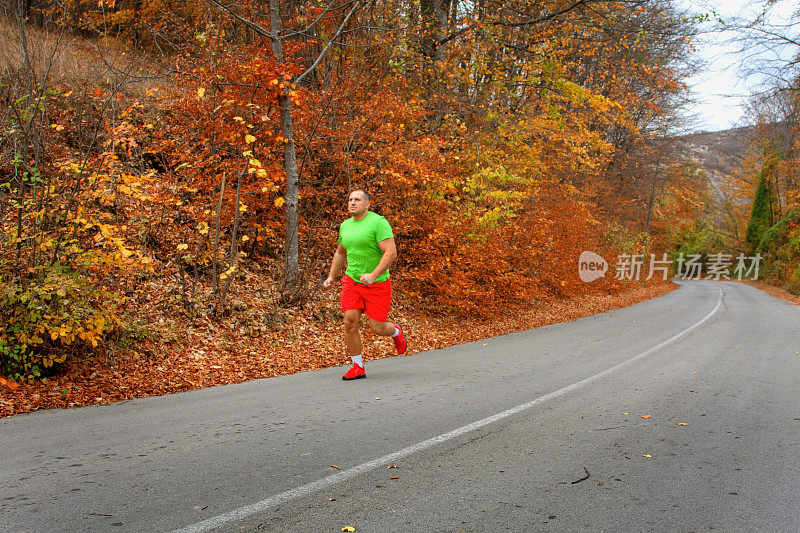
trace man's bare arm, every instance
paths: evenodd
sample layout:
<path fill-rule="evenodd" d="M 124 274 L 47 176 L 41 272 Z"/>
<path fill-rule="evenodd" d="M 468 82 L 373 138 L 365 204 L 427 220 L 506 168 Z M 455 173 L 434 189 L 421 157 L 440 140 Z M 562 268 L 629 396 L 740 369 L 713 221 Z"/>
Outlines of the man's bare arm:
<path fill-rule="evenodd" d="M 397 251 L 394 239 L 390 238 L 377 243 L 383 254 L 376 268 L 370 274 L 362 274 L 360 278 L 360 282 L 367 286 L 373 284 L 378 277 L 379 277 L 393 264 L 397 257 Z"/>
<path fill-rule="evenodd" d="M 332 285 L 336 277 L 344 266 L 346 260 L 347 254 L 345 249 L 341 243 L 338 243 L 336 251 L 334 253 L 328 276 L 323 283 L 323 287 L 327 289 Z"/>

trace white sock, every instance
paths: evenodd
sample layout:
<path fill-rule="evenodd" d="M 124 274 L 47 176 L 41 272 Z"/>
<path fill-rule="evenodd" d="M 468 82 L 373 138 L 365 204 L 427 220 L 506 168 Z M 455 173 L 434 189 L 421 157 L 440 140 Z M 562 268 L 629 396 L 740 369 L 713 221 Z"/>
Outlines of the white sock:
<path fill-rule="evenodd" d="M 395 326 L 395 330 L 393 334 L 392 333 L 392 337 L 398 337 L 396 336 L 400 335 L 400 329 L 396 327 Z"/>
<path fill-rule="evenodd" d="M 363 368 L 363 364 L 362 357 L 359 353 L 359 355 L 353 356 L 351 356 L 351 359 L 354 364 L 357 364 Z"/>

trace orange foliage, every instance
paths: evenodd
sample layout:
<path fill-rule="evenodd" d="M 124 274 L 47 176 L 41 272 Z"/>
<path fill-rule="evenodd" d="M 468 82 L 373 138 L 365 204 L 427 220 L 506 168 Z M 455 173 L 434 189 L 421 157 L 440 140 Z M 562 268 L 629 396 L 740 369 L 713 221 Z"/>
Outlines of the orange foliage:
<path fill-rule="evenodd" d="M 613 279 L 584 285 L 577 276 L 577 258 L 584 249 L 612 255 L 621 249 L 608 235 L 614 206 L 642 206 L 640 190 L 614 187 L 622 150 L 638 139 L 644 128 L 668 114 L 670 99 L 682 91 L 681 73 L 674 59 L 687 51 L 677 16 L 616 2 L 576 5 L 558 16 L 542 16 L 542 2 L 464 4 L 443 23 L 452 34 L 432 42 L 415 3 L 366 3 L 343 25 L 351 4 L 328 9 L 304 1 L 284 5 L 284 62 L 273 57 L 264 3 L 246 0 L 224 9 L 204 1 L 144 0 L 140 2 L 64 3 L 63 20 L 159 66 L 167 81 L 156 82 L 143 94 L 86 83 L 83 97 L 93 103 L 99 126 L 98 143 L 77 143 L 89 124 L 66 104 L 47 116 L 48 145 L 63 145 L 42 167 L 59 189 L 59 202 L 73 203 L 69 188 L 80 189 L 81 208 L 67 208 L 69 227 L 85 249 L 97 248 L 85 271 L 91 276 L 122 275 L 123 267 L 150 262 L 174 284 L 188 310 L 211 296 L 188 297 L 184 276 L 234 278 L 246 263 L 278 278 L 285 234 L 283 205 L 286 188 L 285 145 L 295 146 L 300 177 L 300 226 L 302 290 L 313 293 L 329 261 L 347 190 L 355 186 L 369 188 L 376 207 L 394 226 L 401 258 L 393 272 L 401 295 L 426 309 L 481 316 L 522 309 L 534 302 L 620 289 Z M 280 105 L 282 96 L 292 101 L 293 138 L 284 138 Z M 43 242 L 36 223 L 14 238 L 31 239 L 30 254 Z M 10 232 L 15 220 L 10 211 L 2 215 L 3 230 Z M 563 7 L 561 2 L 544 2 L 554 14 Z M 14 257 L 13 243 L 3 249 L 5 259 Z M 294 83 L 313 63 L 313 71 L 300 83 Z M 214 286 L 215 312 L 223 298 Z M 332 40 L 340 25 L 346 30 Z"/>

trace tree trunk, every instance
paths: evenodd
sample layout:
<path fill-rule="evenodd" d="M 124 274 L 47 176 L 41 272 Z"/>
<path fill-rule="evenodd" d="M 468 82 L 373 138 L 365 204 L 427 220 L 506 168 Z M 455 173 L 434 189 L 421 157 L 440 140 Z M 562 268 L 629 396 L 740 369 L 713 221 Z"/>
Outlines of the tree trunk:
<path fill-rule="evenodd" d="M 297 289 L 298 265 L 298 210 L 300 178 L 297 163 L 293 132 L 292 104 L 287 95 L 287 90 L 283 90 L 279 98 L 282 137 L 284 138 L 284 168 L 286 175 L 286 189 L 284 201 L 286 238 L 284 247 L 285 265 L 283 284 L 283 292 L 285 296 L 289 296 Z M 279 0 L 270 0 L 270 13 L 271 31 L 274 37 L 272 41 L 272 51 L 279 64 L 284 62 L 282 28 Z"/>
<path fill-rule="evenodd" d="M 653 179 L 651 194 L 649 199 L 647 216 L 646 225 L 644 231 L 645 234 L 649 234 L 649 230 L 650 226 L 653 208 L 657 187 L 658 177 L 660 169 L 660 156 L 659 159 L 656 163 L 656 167 L 654 172 Z"/>
<path fill-rule="evenodd" d="M 422 54 L 434 62 L 439 62 L 444 60 L 444 50 L 440 43 L 448 22 L 450 10 L 450 0 L 422 0 L 420 3 L 420 8 L 422 28 L 421 34 L 422 40 Z"/>

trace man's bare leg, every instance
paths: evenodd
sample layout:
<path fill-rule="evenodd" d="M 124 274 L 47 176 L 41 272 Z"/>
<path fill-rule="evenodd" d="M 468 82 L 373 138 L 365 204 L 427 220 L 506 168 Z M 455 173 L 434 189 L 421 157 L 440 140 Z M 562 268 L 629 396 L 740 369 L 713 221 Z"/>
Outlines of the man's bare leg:
<path fill-rule="evenodd" d="M 362 343 L 359 332 L 359 323 L 362 312 L 363 311 L 359 309 L 344 310 L 344 319 L 345 341 L 348 352 L 350 356 L 356 356 L 361 355 L 362 347 Z"/>
<path fill-rule="evenodd" d="M 398 354 L 402 354 L 406 353 L 407 343 L 402 331 L 401 325 L 391 322 L 382 322 L 376 321 L 368 317 L 368 322 L 370 327 L 376 334 L 381 336 L 392 337 L 392 339 Z"/>
<path fill-rule="evenodd" d="M 350 370 L 342 376 L 342 380 L 353 380 L 366 377 L 361 352 L 362 348 L 362 344 L 359 332 L 359 320 L 363 310 L 355 309 L 344 311 L 345 342 L 353 364 Z"/>
<path fill-rule="evenodd" d="M 392 336 L 395 332 L 395 323 L 391 322 L 380 322 L 368 317 L 368 324 L 371 329 L 375 333 L 380 336 Z"/>

